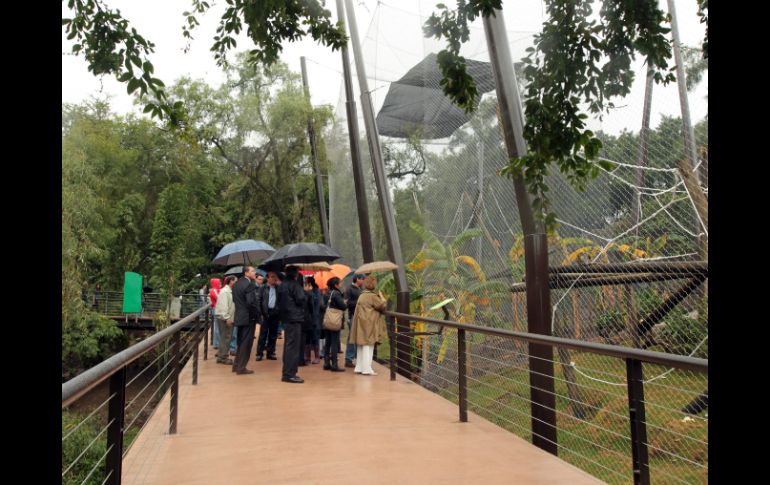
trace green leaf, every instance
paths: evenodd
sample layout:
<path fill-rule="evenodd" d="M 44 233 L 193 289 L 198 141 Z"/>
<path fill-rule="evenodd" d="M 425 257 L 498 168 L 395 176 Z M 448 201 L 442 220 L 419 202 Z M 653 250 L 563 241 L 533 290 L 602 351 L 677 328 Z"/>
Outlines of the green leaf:
<path fill-rule="evenodd" d="M 140 80 L 136 78 L 132 78 L 128 83 L 127 90 L 127 94 L 131 94 L 142 85 Z"/>
<path fill-rule="evenodd" d="M 596 163 L 602 168 L 607 171 L 612 171 L 616 168 L 616 164 L 608 160 L 604 159 L 600 159 L 595 162 Z"/>

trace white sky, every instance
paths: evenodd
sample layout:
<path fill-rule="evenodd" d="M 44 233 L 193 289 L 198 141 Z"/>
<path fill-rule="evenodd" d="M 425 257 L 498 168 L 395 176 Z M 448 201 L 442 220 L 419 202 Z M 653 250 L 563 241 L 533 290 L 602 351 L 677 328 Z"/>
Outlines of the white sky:
<path fill-rule="evenodd" d="M 182 36 L 183 12 L 191 8 L 190 0 L 106 0 L 107 5 L 118 9 L 138 32 L 156 45 L 156 51 L 150 58 L 156 74 L 167 86 L 182 75 L 201 78 L 215 87 L 225 79 L 219 70 L 209 49 L 221 14 L 225 7 L 224 2 L 216 2 L 205 16 L 197 18 L 202 23 L 193 33 L 195 39 L 189 52 L 183 53 L 186 40 Z M 420 25 L 439 1 L 418 3 L 413 0 L 388 0 L 378 5 L 378 0 L 355 0 L 360 38 L 365 39 L 364 46 L 368 77 L 392 80 L 399 77 L 425 53 L 433 51 L 436 44 L 422 39 L 422 45 L 412 46 Z M 340 54 L 317 44 L 310 38 L 285 45 L 281 58 L 293 70 L 300 71 L 300 56 L 306 56 L 312 103 L 338 105 L 342 83 Z M 107 76 L 100 79 L 91 75 L 83 58 L 64 54 L 72 50 L 62 29 L 62 102 L 79 103 L 94 95 L 110 95 L 113 110 L 118 113 L 138 112 L 124 85 Z M 504 1 L 507 28 L 514 61 L 522 57 L 528 33 L 539 29 L 544 13 L 542 2 L 537 0 Z M 628 107 L 618 110 L 600 124 L 594 122 L 592 127 L 615 133 L 623 128 L 638 130 L 644 89 L 642 76 L 638 76 L 632 94 L 624 101 Z M 700 46 L 704 29 L 696 15 L 697 5 L 696 1 L 678 1 L 676 5 L 681 39 L 684 45 Z M 654 95 L 652 125 L 656 125 L 661 113 L 679 116 L 679 102 L 675 85 L 664 88 L 656 86 Z M 708 78 L 690 96 L 690 111 L 695 122 L 707 113 Z M 482 24 L 476 22 L 476 42 L 473 37 L 467 51 L 484 47 L 480 28 Z M 408 50 L 420 55 L 409 58 L 399 55 L 398 64 L 387 63 L 387 52 L 409 54 Z M 374 93 L 375 110 L 381 105 L 386 89 Z M 244 35 L 238 39 L 237 50 L 247 49 L 251 44 Z M 387 23 L 390 19 L 400 19 L 385 26 L 371 21 L 376 9 L 382 9 L 376 19 Z M 336 21 L 335 0 L 326 0 L 326 6 Z M 399 35 L 399 21 L 410 24 L 403 28 L 412 35 Z M 370 89 L 375 89 L 382 84 L 370 79 Z M 62 16 L 69 16 L 63 1 Z M 406 49 L 398 46 L 399 41 L 407 43 Z M 665 0 L 661 5 L 667 10 Z"/>

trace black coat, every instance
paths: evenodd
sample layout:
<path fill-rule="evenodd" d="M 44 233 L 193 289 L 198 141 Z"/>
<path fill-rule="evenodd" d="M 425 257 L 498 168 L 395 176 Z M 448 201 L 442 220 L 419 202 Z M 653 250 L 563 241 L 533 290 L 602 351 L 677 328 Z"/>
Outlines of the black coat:
<path fill-rule="evenodd" d="M 347 307 L 351 320 L 355 310 L 357 301 L 362 292 L 362 290 L 354 284 L 350 284 L 352 285 L 346 290 L 345 298 L 347 299 Z"/>
<path fill-rule="evenodd" d="M 306 291 L 305 294 L 306 297 L 304 309 L 304 316 L 302 324 L 302 329 L 304 333 L 310 331 L 314 328 L 313 301 L 313 296 L 311 292 Z"/>
<path fill-rule="evenodd" d="M 232 286 L 233 300 L 235 308 L 234 326 L 246 326 L 257 323 L 258 311 L 256 289 L 255 285 L 248 278 L 242 277 Z"/>
<path fill-rule="evenodd" d="M 324 314 L 327 308 L 333 308 L 345 311 L 346 305 L 342 295 L 342 291 L 336 290 L 330 290 L 324 298 L 325 304 L 323 307 Z M 343 314 L 342 326 L 341 330 L 345 328 L 345 319 Z"/>
<path fill-rule="evenodd" d="M 281 320 L 285 323 L 300 323 L 304 321 L 305 313 L 305 308 L 307 297 L 300 281 L 287 279 L 278 287 L 277 302 L 279 308 Z"/>
<path fill-rule="evenodd" d="M 265 283 L 257 288 L 257 297 L 259 312 L 259 318 L 262 323 L 266 322 L 269 315 L 269 310 L 268 306 L 269 302 L 269 285 Z M 279 310 L 277 296 L 278 298 L 278 292 L 280 288 L 280 285 L 276 287 L 276 302 L 275 307 L 273 311 L 278 312 Z"/>

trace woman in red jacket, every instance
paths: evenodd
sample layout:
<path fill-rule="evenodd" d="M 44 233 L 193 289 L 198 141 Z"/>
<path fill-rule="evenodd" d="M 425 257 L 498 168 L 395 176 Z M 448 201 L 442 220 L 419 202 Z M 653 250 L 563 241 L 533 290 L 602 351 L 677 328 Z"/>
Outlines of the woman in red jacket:
<path fill-rule="evenodd" d="M 215 309 L 218 296 L 221 289 L 221 280 L 217 278 L 213 278 L 210 280 L 211 286 L 211 290 L 209 291 L 210 307 L 210 311 L 212 318 L 212 322 L 216 322 L 216 314 Z M 217 349 L 219 345 L 219 340 L 220 338 L 218 329 L 216 323 L 213 326 L 214 329 L 213 344 L 214 349 Z"/>

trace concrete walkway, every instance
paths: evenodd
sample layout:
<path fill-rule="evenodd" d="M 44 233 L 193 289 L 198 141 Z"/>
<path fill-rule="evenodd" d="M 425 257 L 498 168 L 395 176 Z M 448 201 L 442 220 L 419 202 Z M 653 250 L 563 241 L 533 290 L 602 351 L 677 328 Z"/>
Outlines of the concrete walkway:
<path fill-rule="evenodd" d="M 169 398 L 167 394 L 125 458 L 123 466 L 123 484 L 183 484 L 230 485 L 270 483 L 290 484 L 383 484 L 394 485 L 440 483 L 444 484 L 495 483 L 520 484 L 599 484 L 603 482 L 470 412 L 468 423 L 459 423 L 456 405 L 400 377 L 391 383 L 388 370 L 375 364 L 379 376 L 360 376 L 347 369 L 345 373 L 323 371 L 320 364 L 300 368 L 300 374 L 307 382 L 299 385 L 280 382 L 282 340 L 278 340 L 279 360 L 248 363 L 255 375 L 233 375 L 229 366 L 216 364 L 210 348 L 209 359 L 203 362 L 201 344 L 198 385 L 191 385 L 192 358 L 180 375 L 178 434 L 168 436 Z"/>

